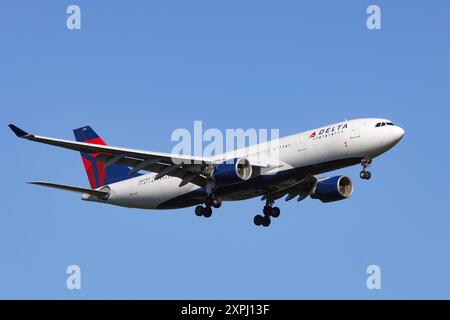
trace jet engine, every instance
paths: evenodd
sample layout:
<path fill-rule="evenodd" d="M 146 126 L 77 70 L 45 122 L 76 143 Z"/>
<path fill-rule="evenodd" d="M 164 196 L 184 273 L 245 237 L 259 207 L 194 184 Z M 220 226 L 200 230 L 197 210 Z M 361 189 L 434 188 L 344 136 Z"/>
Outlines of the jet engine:
<path fill-rule="evenodd" d="M 312 191 L 310 195 L 312 199 L 318 199 L 323 202 L 330 202 L 342 200 L 347 198 L 351 196 L 353 192 L 353 186 L 352 182 L 350 178 L 346 176 L 337 176 L 318 181 Z"/>
<path fill-rule="evenodd" d="M 242 158 L 237 158 L 230 161 L 220 164 L 216 165 L 213 173 L 213 177 L 217 185 L 218 184 L 225 184 L 223 185 L 233 184 L 248 180 L 252 175 L 252 167 L 248 159 Z"/>

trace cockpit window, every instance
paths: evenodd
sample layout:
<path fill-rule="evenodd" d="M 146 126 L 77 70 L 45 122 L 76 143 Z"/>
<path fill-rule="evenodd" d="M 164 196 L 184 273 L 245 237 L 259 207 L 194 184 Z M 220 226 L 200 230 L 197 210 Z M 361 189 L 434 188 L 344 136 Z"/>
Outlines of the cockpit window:
<path fill-rule="evenodd" d="M 391 122 L 382 122 L 378 123 L 374 126 L 376 127 L 380 127 L 388 125 L 390 126 L 394 126 L 395 125 Z"/>

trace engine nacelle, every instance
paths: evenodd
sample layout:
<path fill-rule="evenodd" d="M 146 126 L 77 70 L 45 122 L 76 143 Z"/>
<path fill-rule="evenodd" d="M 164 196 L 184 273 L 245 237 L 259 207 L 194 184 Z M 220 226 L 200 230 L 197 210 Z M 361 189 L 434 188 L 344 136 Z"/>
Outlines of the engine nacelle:
<path fill-rule="evenodd" d="M 242 158 L 236 158 L 232 162 L 220 164 L 216 166 L 213 175 L 214 179 L 217 184 L 233 184 L 248 180 L 252 175 L 252 167 L 248 159 Z"/>
<path fill-rule="evenodd" d="M 352 182 L 350 178 L 346 176 L 336 176 L 323 180 L 319 181 L 313 189 L 310 196 L 314 199 L 318 199 L 323 202 L 330 202 L 342 200 L 347 198 L 351 196 L 353 192 L 353 186 Z"/>

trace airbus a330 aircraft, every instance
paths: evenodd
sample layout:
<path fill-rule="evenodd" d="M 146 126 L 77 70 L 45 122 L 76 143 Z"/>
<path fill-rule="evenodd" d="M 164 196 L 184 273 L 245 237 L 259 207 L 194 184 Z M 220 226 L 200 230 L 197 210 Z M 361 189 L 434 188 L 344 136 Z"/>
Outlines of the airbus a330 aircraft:
<path fill-rule="evenodd" d="M 103 140 L 88 126 L 74 130 L 76 141 L 63 140 L 30 134 L 11 124 L 9 126 L 18 137 L 81 152 L 82 159 L 88 176 L 91 188 L 84 188 L 45 182 L 29 182 L 33 184 L 81 193 L 83 200 L 141 209 L 171 209 L 195 206 L 196 216 L 211 217 L 212 207 L 217 208 L 221 207 L 223 201 L 231 201 L 242 200 L 261 196 L 265 203 L 263 214 L 259 214 L 254 217 L 254 224 L 269 227 L 272 218 L 280 217 L 280 209 L 274 206 L 275 200 L 286 196 L 286 201 L 296 198 L 300 201 L 308 197 L 326 202 L 331 202 L 346 199 L 353 194 L 353 184 L 348 176 L 318 177 L 316 175 L 357 164 L 362 165 L 361 178 L 368 180 L 372 175 L 367 169 L 374 158 L 389 150 L 400 141 L 404 134 L 404 130 L 387 119 L 366 118 L 346 121 L 240 149 L 209 158 L 162 153 L 107 146 Z"/>

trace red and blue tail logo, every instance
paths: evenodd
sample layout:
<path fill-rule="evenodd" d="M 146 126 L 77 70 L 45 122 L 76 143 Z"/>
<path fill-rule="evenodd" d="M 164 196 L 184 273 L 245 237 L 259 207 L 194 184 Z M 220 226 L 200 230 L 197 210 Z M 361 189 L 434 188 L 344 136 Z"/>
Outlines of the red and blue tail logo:
<path fill-rule="evenodd" d="M 100 153 L 92 154 L 81 152 L 82 159 L 92 190 L 108 184 L 128 179 L 140 175 L 138 174 L 130 174 L 131 169 L 123 166 L 115 165 L 105 168 L 105 161 L 98 158 Z M 78 142 L 82 142 L 101 145 L 106 145 L 102 138 L 98 136 L 90 126 L 86 126 L 73 130 L 75 137 Z"/>

